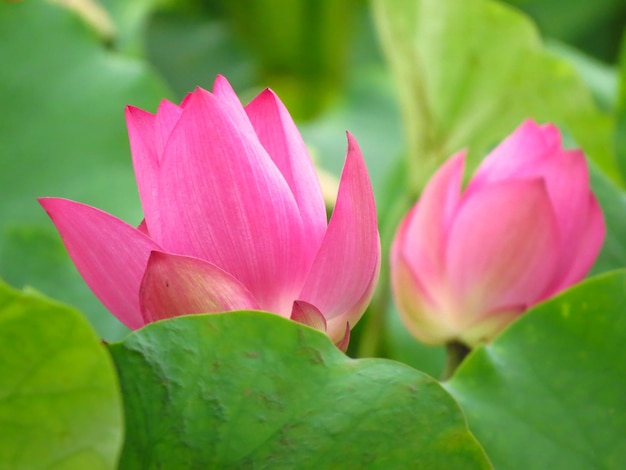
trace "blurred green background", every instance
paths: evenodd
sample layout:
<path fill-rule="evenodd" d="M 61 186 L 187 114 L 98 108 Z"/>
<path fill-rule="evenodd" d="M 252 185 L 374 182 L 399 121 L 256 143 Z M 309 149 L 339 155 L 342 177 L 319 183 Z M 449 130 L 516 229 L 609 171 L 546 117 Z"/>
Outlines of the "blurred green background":
<path fill-rule="evenodd" d="M 245 103 L 264 87 L 272 87 L 287 104 L 320 168 L 339 176 L 345 155 L 345 129 L 355 134 L 367 160 L 377 200 L 384 247 L 388 245 L 398 220 L 436 166 L 453 152 L 468 145 L 473 164 L 527 116 L 554 121 L 564 129 L 570 143 L 582 146 L 594 163 L 594 184 L 609 220 L 609 236 L 594 273 L 626 265 L 626 199 L 621 189 L 626 157 L 626 103 L 623 42 L 626 3 L 621 0 L 511 0 L 510 5 L 479 0 L 384 1 L 338 0 L 243 0 L 225 1 L 105 0 L 100 3 L 27 0 L 0 4 L 0 276 L 14 286 L 29 286 L 83 310 L 103 338 L 115 341 L 127 331 L 103 308 L 80 279 L 50 221 L 35 200 L 40 196 L 62 196 L 91 204 L 136 225 L 142 217 L 133 175 L 123 113 L 128 103 L 154 112 L 161 98 L 178 101 L 197 86 L 210 89 L 216 73 L 226 76 Z M 441 349 L 421 346 L 404 332 L 390 304 L 385 270 L 370 312 L 355 331 L 350 354 L 393 357 L 437 376 L 444 358 Z"/>

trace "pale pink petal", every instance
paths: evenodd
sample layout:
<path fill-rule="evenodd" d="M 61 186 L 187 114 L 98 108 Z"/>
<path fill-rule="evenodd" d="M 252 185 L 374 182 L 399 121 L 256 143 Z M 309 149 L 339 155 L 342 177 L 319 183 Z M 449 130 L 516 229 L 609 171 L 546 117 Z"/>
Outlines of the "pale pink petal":
<path fill-rule="evenodd" d="M 348 132 L 348 148 L 345 166 L 341 178 L 337 202 L 324 239 L 299 298 L 316 306 L 328 320 L 351 311 L 363 301 L 363 296 L 370 288 L 372 278 L 380 263 L 380 244 L 377 226 L 376 211 L 371 185 L 365 164 L 357 143 Z"/>
<path fill-rule="evenodd" d="M 496 183 L 465 197 L 461 204 L 448 238 L 447 263 L 451 294 L 458 302 L 458 315 L 470 317 L 511 305 L 530 305 L 536 302 L 553 278 L 558 257 L 559 234 L 556 220 L 543 179 Z"/>
<path fill-rule="evenodd" d="M 585 216 L 588 210 L 589 186 L 589 178 L 587 165 L 584 154 L 578 150 L 567 151 L 560 148 L 560 135 L 558 129 L 551 125 L 538 126 L 531 121 L 527 121 L 485 160 L 468 186 L 466 193 L 469 195 L 491 183 L 497 182 L 542 177 L 545 181 L 558 223 L 561 243 L 560 248 L 561 255 L 557 268 L 558 272 L 569 272 L 569 267 L 577 258 L 571 254 L 576 252 L 575 247 L 579 243 L 580 233 L 586 229 Z M 501 146 L 506 150 L 500 151 Z"/>
<path fill-rule="evenodd" d="M 162 219 L 163 247 L 169 252 L 197 257 L 208 261 L 227 271 L 246 286 L 258 301 L 260 308 L 288 317 L 306 276 L 306 239 L 300 214 L 293 195 L 284 179 L 256 137 L 251 139 L 241 133 L 220 101 L 214 95 L 198 88 L 186 103 L 183 113 L 167 144 L 160 173 L 159 200 L 162 213 L 168 215 Z"/>
<path fill-rule="evenodd" d="M 581 220 L 580 228 L 580 232 L 570 235 L 576 241 L 573 243 L 568 243 L 569 249 L 562 254 L 562 258 L 568 257 L 569 262 L 565 269 L 559 272 L 559 277 L 557 281 L 542 297 L 548 297 L 557 293 L 563 289 L 582 280 L 594 263 L 602 246 L 605 237 L 606 229 L 604 219 L 601 208 L 593 194 L 587 192 L 587 210 L 580 212 L 579 216 Z"/>
<path fill-rule="evenodd" d="M 521 315 L 522 315 L 528 306 L 510 306 L 500 310 L 492 312 L 479 318 L 474 322 L 468 324 L 462 328 L 454 339 L 459 340 L 468 345 L 473 346 L 490 341 L 504 328 Z M 470 317 L 468 320 L 472 320 Z"/>
<path fill-rule="evenodd" d="M 276 95 L 271 90 L 266 89 L 247 105 L 245 109 L 256 132 L 262 144 L 283 175 L 295 197 L 301 212 L 309 239 L 309 245 L 314 256 L 322 240 L 327 226 L 326 211 L 318 176 L 310 158 L 305 144 L 288 111 Z"/>
<path fill-rule="evenodd" d="M 536 174 L 536 166 L 560 149 L 560 135 L 558 129 L 552 125 L 540 126 L 531 120 L 526 120 L 485 158 L 476 171 L 468 188 L 478 189 L 489 183 L 514 178 L 520 178 Z"/>
<path fill-rule="evenodd" d="M 392 256 L 391 279 L 391 285 L 394 299 L 399 311 L 400 317 L 407 328 L 416 338 L 427 344 L 442 344 L 455 338 L 460 329 L 460 321 L 457 316 L 441 307 L 434 307 L 428 295 L 420 285 L 420 281 L 408 262 L 402 255 Z"/>
<path fill-rule="evenodd" d="M 250 292 L 238 281 L 229 274 L 211 263 L 195 258 L 170 254 L 154 250 L 149 257 L 147 267 L 139 291 L 139 296 L 142 315 L 146 323 L 186 314 L 211 313 L 239 310 L 259 310 L 258 304 Z"/>
<path fill-rule="evenodd" d="M 150 252 L 161 249 L 156 243 L 138 230 L 122 221 L 104 212 L 90 206 L 59 198 L 40 198 L 39 202 L 47 212 L 60 233 L 69 254 L 78 270 L 87 284 L 104 305 L 123 323 L 130 328 L 135 329 L 144 325 L 139 306 L 139 288 L 147 263 Z"/>
<path fill-rule="evenodd" d="M 293 306 L 292 313 L 290 319 L 297 322 L 311 327 L 323 332 L 326 332 L 326 320 L 321 312 L 313 305 L 305 301 L 295 300 Z"/>
<path fill-rule="evenodd" d="M 425 188 L 419 201 L 406 217 L 397 236 L 399 240 L 395 246 L 407 260 L 414 272 L 418 275 L 427 295 L 432 291 L 438 289 L 444 277 L 444 265 L 446 245 L 447 231 L 459 203 L 465 156 L 464 150 L 450 158 L 436 173 Z"/>

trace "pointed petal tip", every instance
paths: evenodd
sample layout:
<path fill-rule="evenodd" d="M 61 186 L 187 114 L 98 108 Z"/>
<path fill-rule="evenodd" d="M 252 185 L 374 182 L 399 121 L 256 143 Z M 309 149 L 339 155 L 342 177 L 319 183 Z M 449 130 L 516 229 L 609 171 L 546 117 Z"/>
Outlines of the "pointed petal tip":
<path fill-rule="evenodd" d="M 327 328 L 326 320 L 322 313 L 313 305 L 307 302 L 300 300 L 296 300 L 293 304 L 292 313 L 290 319 L 294 321 L 316 329 L 322 332 L 326 332 Z"/>
<path fill-rule="evenodd" d="M 345 353 L 347 350 L 349 345 L 350 337 L 350 326 L 349 322 L 346 322 L 346 325 L 345 332 L 341 340 L 340 340 L 336 343 L 335 344 L 338 349 Z"/>

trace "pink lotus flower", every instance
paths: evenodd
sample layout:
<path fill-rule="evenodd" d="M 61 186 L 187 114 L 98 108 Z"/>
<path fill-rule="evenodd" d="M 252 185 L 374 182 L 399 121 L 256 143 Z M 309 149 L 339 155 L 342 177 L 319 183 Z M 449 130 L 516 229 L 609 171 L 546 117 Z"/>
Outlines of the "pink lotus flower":
<path fill-rule="evenodd" d="M 591 267 L 601 247 L 605 232 L 604 220 L 598 203 L 591 191 L 585 157 L 580 150 L 563 150 L 558 130 L 552 125 L 539 126 L 532 121 L 527 121 L 486 157 L 463 192 L 461 186 L 465 155 L 461 151 L 438 170 L 426 187 L 419 201 L 402 221 L 395 238 L 391 256 L 392 283 L 396 302 L 406 325 L 415 336 L 424 342 L 436 344 L 457 340 L 471 346 L 490 339 L 529 307 L 580 281 Z"/>
<path fill-rule="evenodd" d="M 365 163 L 355 139 L 348 133 L 348 150 L 334 212 L 329 224 L 317 176 L 301 137 L 285 107 L 273 92 L 266 89 L 244 108 L 225 78 L 217 77 L 213 93 L 198 88 L 178 106 L 164 99 L 155 115 L 130 106 L 126 111 L 132 155 L 145 221 L 137 228 L 90 206 L 57 197 L 39 200 L 56 226 L 79 272 L 101 302 L 132 330 L 154 321 L 184 314 L 252 309 L 269 311 L 324 330 L 341 347 L 346 347 L 350 328 L 360 319 L 373 293 L 380 266 L 380 248 L 374 199 Z"/>

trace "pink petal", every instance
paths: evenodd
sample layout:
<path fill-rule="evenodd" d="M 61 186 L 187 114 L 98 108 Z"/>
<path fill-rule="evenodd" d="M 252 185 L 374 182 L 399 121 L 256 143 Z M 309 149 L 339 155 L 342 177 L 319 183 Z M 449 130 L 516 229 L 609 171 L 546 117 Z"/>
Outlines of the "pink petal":
<path fill-rule="evenodd" d="M 293 305 L 292 313 L 290 318 L 294 321 L 311 327 L 323 332 L 326 332 L 326 320 L 322 314 L 315 306 L 303 301 L 296 300 Z"/>
<path fill-rule="evenodd" d="M 425 188 L 420 199 L 404 220 L 396 237 L 395 249 L 399 251 L 409 264 L 414 273 L 418 276 L 427 296 L 431 297 L 431 291 L 437 290 L 443 281 L 445 268 L 444 263 L 448 228 L 455 213 L 460 199 L 461 183 L 466 152 L 462 151 L 451 158 L 437 171 Z"/>
<path fill-rule="evenodd" d="M 561 263 L 561 270 L 559 274 L 558 282 L 552 286 L 550 290 L 544 293 L 543 297 L 546 298 L 582 280 L 594 263 L 602 246 L 605 237 L 606 229 L 604 219 L 601 208 L 593 194 L 587 193 L 587 211 L 581 211 L 579 216 L 581 220 L 579 233 L 571 234 L 576 243 L 569 243 L 567 250 L 564 247 L 561 258 L 570 260 L 565 269 Z"/>
<path fill-rule="evenodd" d="M 467 317 L 501 309 L 511 305 L 529 305 L 537 301 L 553 278 L 559 252 L 559 236 L 557 224 L 544 181 L 540 179 L 521 181 L 508 181 L 494 184 L 465 196 L 449 234 L 447 256 L 448 273 L 452 297 L 458 301 L 459 314 Z"/>
<path fill-rule="evenodd" d="M 125 111 L 131 149 L 134 170 L 136 177 L 140 197 L 146 220 L 146 225 L 156 240 L 160 240 L 160 210 L 157 192 L 159 167 L 163 149 L 174 127 L 182 113 L 182 109 L 167 100 L 162 100 L 158 110 L 156 116 L 140 109 L 128 106 Z"/>
<path fill-rule="evenodd" d="M 266 89 L 247 105 L 245 109 L 256 132 L 262 144 L 286 180 L 297 201 L 308 234 L 310 247 L 315 255 L 323 238 L 327 225 L 325 206 L 318 177 L 302 138 L 285 106 L 271 90 Z"/>
<path fill-rule="evenodd" d="M 586 214 L 589 209 L 589 178 L 587 165 L 584 154 L 577 150 L 566 151 L 561 148 L 560 134 L 557 128 L 551 125 L 539 126 L 531 121 L 527 121 L 490 154 L 481 166 L 467 189 L 467 195 L 494 182 L 501 181 L 542 177 L 545 181 L 558 223 L 560 236 L 560 257 L 556 271 L 563 274 L 558 279 L 560 285 L 560 280 L 572 270 L 571 265 L 579 261 L 578 256 L 573 256 L 581 239 L 581 234 L 587 230 Z M 551 285 L 549 291 L 554 292 L 555 285 Z"/>
<path fill-rule="evenodd" d="M 135 329 L 144 325 L 139 306 L 139 287 L 151 251 L 161 249 L 156 243 L 138 230 L 122 221 L 96 208 L 61 198 L 42 198 L 38 200 L 48 213 L 60 233 L 69 254 L 86 283 L 105 306 L 122 322 L 130 328 Z"/>
<path fill-rule="evenodd" d="M 168 252 L 197 257 L 211 262 L 229 273 L 245 285 L 258 301 L 260 308 L 288 317 L 304 281 L 308 267 L 306 242 L 301 217 L 293 195 L 284 179 L 259 142 L 255 134 L 251 138 L 234 125 L 235 121 L 219 99 L 202 89 L 197 89 L 186 104 L 183 113 L 167 144 L 160 173 L 159 200 L 162 213 L 163 245 Z"/>
<path fill-rule="evenodd" d="M 258 310 L 258 304 L 250 292 L 238 281 L 229 274 L 216 266 L 200 259 L 170 254 L 153 250 L 148 260 L 148 264 L 140 288 L 140 304 L 143 317 L 146 323 L 187 314 L 223 312 L 237 310 Z"/>
<path fill-rule="evenodd" d="M 379 278 L 380 270 L 380 243 L 378 249 L 378 258 L 375 262 L 376 269 L 373 271 L 360 298 L 353 304 L 351 308 L 339 315 L 328 319 L 327 324 L 326 333 L 336 344 L 345 334 L 344 330 L 346 324 L 351 328 L 358 322 L 363 315 L 373 295 Z"/>
<path fill-rule="evenodd" d="M 160 164 L 164 148 L 171 133 L 182 114 L 182 108 L 166 100 L 162 100 L 157 111 L 155 122 L 155 147 Z"/>
<path fill-rule="evenodd" d="M 237 95 L 230 84 L 225 77 L 218 75 L 214 81 L 213 94 L 220 103 L 221 107 L 232 122 L 232 125 L 236 127 L 240 133 L 251 139 L 256 138 L 256 134 L 253 127 L 243 106 Z"/>
<path fill-rule="evenodd" d="M 380 243 L 378 234 L 375 203 L 366 166 L 357 143 L 348 132 L 348 148 L 345 166 L 341 178 L 337 202 L 324 239 L 299 298 L 316 306 L 326 317 L 327 321 L 346 313 L 363 303 L 363 296 L 370 291 L 372 283 L 380 264 Z M 329 336 L 333 337 L 330 332 L 329 322 Z"/>
<path fill-rule="evenodd" d="M 477 189 L 489 183 L 514 178 L 526 177 L 537 174 L 536 166 L 560 149 L 560 135 L 558 129 L 552 125 L 540 126 L 531 120 L 527 120 L 495 148 L 483 161 L 476 171 L 468 188 L 473 188 Z"/>

